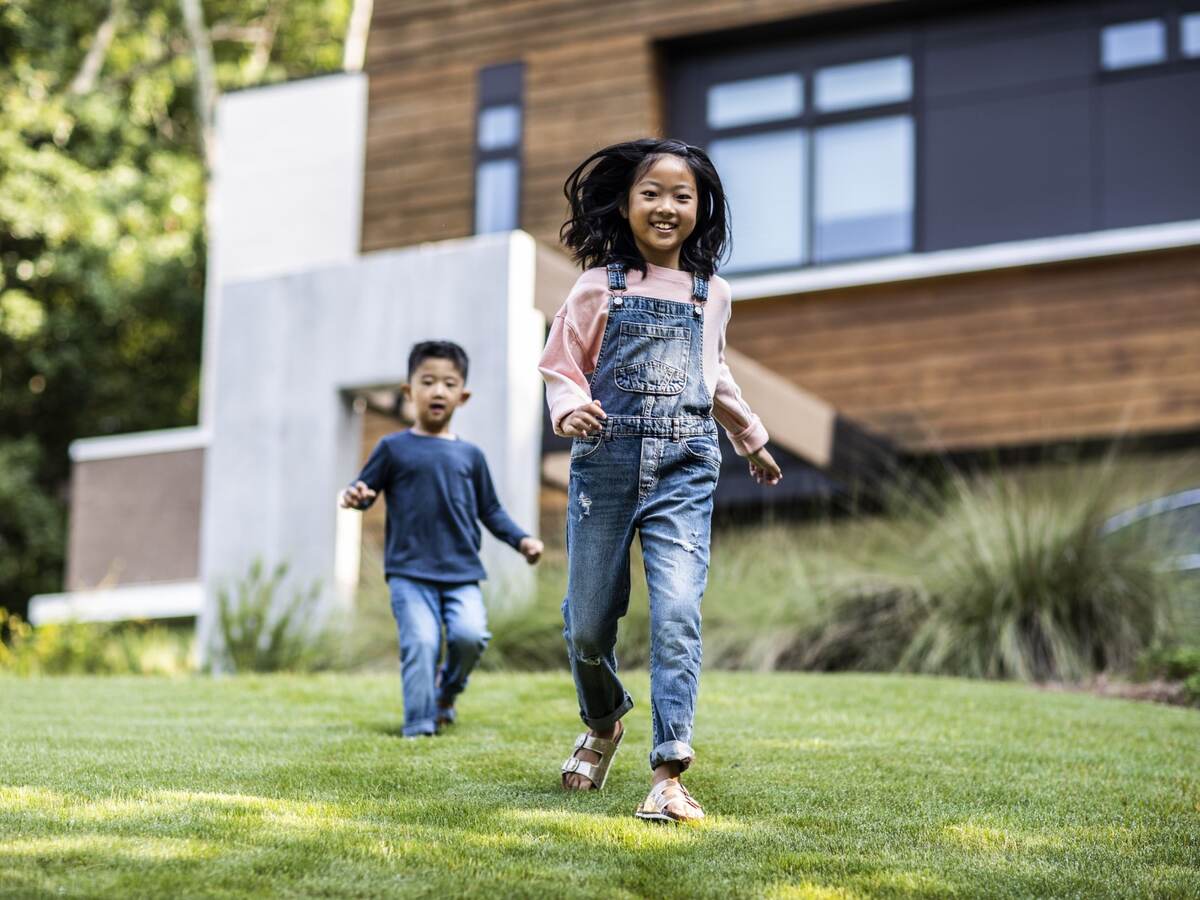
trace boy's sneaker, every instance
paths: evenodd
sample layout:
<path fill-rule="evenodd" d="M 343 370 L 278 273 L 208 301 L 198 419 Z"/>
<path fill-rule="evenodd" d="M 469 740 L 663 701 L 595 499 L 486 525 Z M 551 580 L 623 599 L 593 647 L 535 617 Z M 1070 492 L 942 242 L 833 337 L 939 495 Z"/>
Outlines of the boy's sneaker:
<path fill-rule="evenodd" d="M 436 718 L 436 725 L 439 732 L 446 727 L 456 723 L 456 711 L 454 707 L 440 707 L 439 705 Z"/>

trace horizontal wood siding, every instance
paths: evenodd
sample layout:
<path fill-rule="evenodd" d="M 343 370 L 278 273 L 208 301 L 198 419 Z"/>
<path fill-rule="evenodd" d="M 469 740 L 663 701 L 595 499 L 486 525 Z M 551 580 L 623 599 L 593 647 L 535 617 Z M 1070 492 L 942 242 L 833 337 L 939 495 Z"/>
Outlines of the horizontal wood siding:
<path fill-rule="evenodd" d="M 729 332 L 729 344 L 833 404 L 840 413 L 890 436 L 909 449 L 968 449 L 1137 433 L 1200 430 L 1200 250 L 1185 250 L 780 298 L 736 304 Z"/>
<path fill-rule="evenodd" d="M 1134 432 L 1184 431 L 1200 428 L 1200 264 L 1195 250 L 958 277 L 737 304 L 730 335 L 731 345 L 834 405 L 840 415 L 874 428 L 911 449 L 989 447 Z M 555 245 L 565 209 L 561 188 L 567 173 L 594 149 L 617 140 L 662 132 L 664 116 L 657 40 L 801 18 L 806 15 L 886 5 L 887 0 L 614 0 L 605 4 L 562 0 L 376 0 L 368 53 L 370 85 L 362 249 L 370 251 L 468 235 L 472 230 L 476 93 L 480 68 L 519 59 L 525 66 L 521 225 L 542 241 Z M 365 524 L 377 540 L 381 512 Z"/>
<path fill-rule="evenodd" d="M 525 116 L 521 225 L 539 239 L 555 244 L 566 207 L 561 187 L 569 171 L 593 150 L 618 140 L 661 133 L 663 126 L 659 64 L 653 45 L 658 40 L 875 4 L 887 0 L 700 0 L 670 4 L 661 0 L 616 0 L 603 4 L 570 0 L 376 0 L 368 47 L 369 101 L 362 244 L 367 251 L 470 235 L 473 216 L 474 121 L 478 70 L 484 66 L 519 60 L 525 62 Z"/>

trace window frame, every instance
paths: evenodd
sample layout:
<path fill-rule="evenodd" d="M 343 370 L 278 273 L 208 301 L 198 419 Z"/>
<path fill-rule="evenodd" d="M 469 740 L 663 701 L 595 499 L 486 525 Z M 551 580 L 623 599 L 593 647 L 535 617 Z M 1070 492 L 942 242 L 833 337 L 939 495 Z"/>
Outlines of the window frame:
<path fill-rule="evenodd" d="M 802 175 L 805 202 L 802 210 L 803 252 L 802 262 L 730 272 L 739 277 L 838 265 L 919 252 L 923 238 L 917 208 L 921 190 L 919 161 L 922 147 L 921 109 L 924 101 L 921 94 L 922 64 L 915 34 L 910 29 L 818 42 L 794 41 L 766 47 L 739 49 L 723 57 L 704 57 L 684 61 L 675 68 L 671 89 L 670 119 L 675 133 L 706 150 L 714 141 L 797 129 L 802 132 L 805 145 L 805 170 Z M 913 152 L 909 174 L 913 201 L 909 211 L 911 244 L 907 251 L 855 255 L 822 262 L 815 261 L 816 227 L 816 132 L 824 127 L 900 116 L 908 117 L 912 125 Z M 817 70 L 897 56 L 908 58 L 912 87 L 907 100 L 828 112 L 818 111 L 815 100 Z M 711 128 L 707 119 L 707 92 L 714 86 L 730 82 L 795 73 L 802 78 L 802 109 L 799 115 L 724 128 Z"/>
<path fill-rule="evenodd" d="M 515 207 L 513 218 L 515 228 L 520 228 L 522 216 L 524 176 L 524 141 L 526 118 L 524 99 L 524 61 L 514 61 L 480 68 L 478 75 L 478 89 L 473 126 L 472 203 L 472 235 L 480 235 L 478 217 L 479 202 L 478 191 L 480 169 L 483 164 L 495 161 L 512 161 L 516 163 Z M 480 124 L 485 110 L 515 105 L 519 115 L 519 126 L 515 145 L 484 150 L 481 146 Z"/>
<path fill-rule="evenodd" d="M 1150 77 L 1200 68 L 1200 56 L 1186 56 L 1183 52 L 1182 20 L 1184 16 L 1200 14 L 1200 0 L 1160 0 L 1149 2 L 1143 4 L 1135 13 L 1132 7 L 1111 12 L 1098 18 L 1095 31 L 1094 52 L 1094 68 L 1101 82 L 1131 78 Z M 1104 30 L 1111 26 L 1152 19 L 1162 20 L 1165 25 L 1166 57 L 1161 61 L 1111 69 L 1104 66 L 1102 43 Z"/>

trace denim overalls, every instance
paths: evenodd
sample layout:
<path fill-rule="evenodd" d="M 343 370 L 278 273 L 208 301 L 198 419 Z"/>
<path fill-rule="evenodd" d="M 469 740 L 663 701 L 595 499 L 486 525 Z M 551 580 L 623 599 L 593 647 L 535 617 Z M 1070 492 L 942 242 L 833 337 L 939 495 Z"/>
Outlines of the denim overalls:
<path fill-rule="evenodd" d="M 703 381 L 703 305 L 708 295 L 708 281 L 694 275 L 692 303 L 626 295 L 625 268 L 610 263 L 608 319 L 591 382 L 591 393 L 607 414 L 601 435 L 573 440 L 570 472 L 567 535 L 569 578 L 563 610 L 568 651 L 584 723 L 593 729 L 607 729 L 630 709 L 633 703 L 618 678 L 614 651 L 618 619 L 627 612 L 630 584 L 630 550 L 635 531 L 639 532 L 649 591 L 651 646 L 650 672 L 653 731 L 652 768 L 671 760 L 686 768 L 695 754 L 690 745 L 702 652 L 700 604 L 708 573 L 712 500 L 720 466 L 720 453 L 709 393 Z"/>

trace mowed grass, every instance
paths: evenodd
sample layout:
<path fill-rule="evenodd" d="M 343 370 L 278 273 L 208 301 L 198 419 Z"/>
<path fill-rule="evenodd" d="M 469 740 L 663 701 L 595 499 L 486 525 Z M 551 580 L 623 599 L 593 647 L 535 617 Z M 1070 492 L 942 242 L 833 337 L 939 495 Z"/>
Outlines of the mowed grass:
<path fill-rule="evenodd" d="M 381 675 L 0 680 L 0 895 L 118 897 L 218 896 L 749 897 L 967 896 L 1200 897 L 1200 712 L 1019 686 L 925 677 L 711 672 L 704 675 L 695 741 L 699 758 L 687 781 L 711 815 L 701 827 L 669 828 L 641 823 L 630 815 L 647 788 L 650 743 L 646 675 L 632 672 L 628 681 L 638 705 L 627 719 L 629 734 L 603 793 L 565 795 L 558 787 L 558 767 L 579 728 L 568 675 L 480 673 L 460 703 L 461 722 L 449 735 L 420 741 L 401 740 L 398 679 Z"/>

